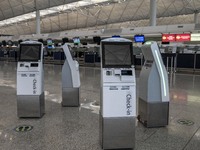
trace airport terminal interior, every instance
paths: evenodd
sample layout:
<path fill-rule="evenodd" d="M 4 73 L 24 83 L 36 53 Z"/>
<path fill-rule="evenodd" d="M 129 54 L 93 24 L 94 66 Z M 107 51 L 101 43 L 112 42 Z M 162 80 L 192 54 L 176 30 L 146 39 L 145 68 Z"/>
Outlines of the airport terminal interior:
<path fill-rule="evenodd" d="M 0 0 L 0 150 L 113 150 L 200 150 L 200 19 L 200 0 L 194 0 L 60 0 Z"/>

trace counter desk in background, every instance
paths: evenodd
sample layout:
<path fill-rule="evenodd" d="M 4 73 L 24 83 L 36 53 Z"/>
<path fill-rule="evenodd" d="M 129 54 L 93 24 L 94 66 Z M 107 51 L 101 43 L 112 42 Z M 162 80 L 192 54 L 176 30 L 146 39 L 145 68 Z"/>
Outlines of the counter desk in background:
<path fill-rule="evenodd" d="M 181 70 L 187 69 L 191 71 L 197 71 L 195 70 L 200 69 L 200 53 L 161 53 L 164 64 L 169 72 L 175 72 Z M 142 56 L 139 57 L 137 54 L 135 57 L 135 62 L 136 66 L 141 66 L 141 65 L 144 61 Z"/>
<path fill-rule="evenodd" d="M 10 61 L 17 61 L 18 59 L 18 54 L 19 48 L 17 47 L 3 47 L 1 48 L 0 49 L 0 60 L 5 61 L 3 60 Z"/>
<path fill-rule="evenodd" d="M 193 71 L 197 71 L 200 67 L 200 53 L 196 52 L 192 52 L 194 53 L 162 53 L 162 58 L 165 65 L 169 73 L 170 72 L 174 72 L 184 70 Z M 100 66 L 100 54 L 98 50 L 99 49 L 77 48 L 72 48 L 73 55 L 74 59 L 75 59 L 79 62 L 80 66 Z M 44 62 L 46 63 L 57 64 L 61 64 L 64 62 L 65 58 L 64 52 L 60 49 L 62 48 L 57 48 L 53 49 L 47 50 L 46 54 L 44 54 Z M 0 60 L 2 61 L 6 60 L 7 61 L 17 61 L 18 59 L 18 49 L 17 47 L 15 48 L 1 48 L 0 51 Z M 134 54 L 133 56 L 136 69 L 140 69 L 144 62 L 143 54 L 142 56 L 138 51 L 138 54 Z"/>

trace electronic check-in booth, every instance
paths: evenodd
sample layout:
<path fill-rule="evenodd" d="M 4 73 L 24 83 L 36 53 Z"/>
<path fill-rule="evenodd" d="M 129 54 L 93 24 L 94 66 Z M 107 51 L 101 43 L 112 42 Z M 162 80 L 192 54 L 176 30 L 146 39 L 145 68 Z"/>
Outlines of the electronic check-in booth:
<path fill-rule="evenodd" d="M 19 60 L 17 66 L 17 111 L 18 117 L 41 117 L 44 113 L 45 108 L 44 95 L 44 82 L 43 61 L 43 44 L 39 42 L 33 41 L 28 41 L 20 43 Z"/>
<path fill-rule="evenodd" d="M 169 94 L 168 79 L 168 75 L 165 67 L 160 53 L 159 48 L 156 42 L 146 42 L 142 47 L 142 52 L 144 56 L 145 60 L 145 62 L 143 66 L 140 74 L 139 95 L 139 112 L 138 119 L 147 127 L 157 127 L 164 126 L 168 125 L 169 105 Z"/>
<path fill-rule="evenodd" d="M 122 38 L 109 38 L 101 41 L 101 91 L 100 114 L 100 139 L 101 145 L 103 149 L 133 148 L 135 144 L 135 129 L 136 107 L 136 91 L 135 70 L 133 64 L 133 56 L 132 41 Z"/>
<path fill-rule="evenodd" d="M 71 107 L 79 107 L 80 103 L 79 98 L 80 78 L 79 69 L 79 65 L 77 61 L 75 60 L 73 60 L 70 50 L 70 46 L 66 44 L 63 45 L 63 50 L 65 54 L 66 59 L 65 60 L 64 64 L 62 68 L 62 106 Z"/>

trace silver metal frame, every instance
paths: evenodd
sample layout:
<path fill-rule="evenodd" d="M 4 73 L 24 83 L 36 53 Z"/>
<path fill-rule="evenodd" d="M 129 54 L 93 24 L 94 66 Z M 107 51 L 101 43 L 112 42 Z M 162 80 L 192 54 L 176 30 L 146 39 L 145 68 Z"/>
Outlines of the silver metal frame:
<path fill-rule="evenodd" d="M 144 100 L 140 98 L 139 99 L 139 113 L 138 120 L 147 127 L 160 127 L 168 125 L 169 111 L 169 102 L 155 102 L 149 103 Z"/>
<path fill-rule="evenodd" d="M 17 95 L 17 114 L 19 118 L 28 117 L 42 117 L 44 115 L 45 111 L 45 105 L 44 96 L 45 98 L 44 92 L 40 95 L 35 95 L 37 96 L 31 95 Z"/>
<path fill-rule="evenodd" d="M 134 149 L 135 143 L 135 117 L 119 117 L 103 118 L 100 114 L 100 138 L 101 138 L 100 140 L 102 148 L 103 149 Z"/>
<path fill-rule="evenodd" d="M 67 107 L 78 107 L 80 106 L 79 93 L 79 88 L 62 88 L 62 106 Z"/>

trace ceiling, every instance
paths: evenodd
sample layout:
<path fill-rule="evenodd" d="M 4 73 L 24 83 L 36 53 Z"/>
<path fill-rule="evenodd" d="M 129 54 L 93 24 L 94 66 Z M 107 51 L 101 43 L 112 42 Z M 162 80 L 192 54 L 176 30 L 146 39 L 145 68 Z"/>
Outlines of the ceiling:
<path fill-rule="evenodd" d="M 86 0 L 82 0 L 82 2 L 87 2 L 87 5 L 77 5 L 68 9 L 65 8 L 66 4 L 70 4 L 79 1 L 77 0 L 11 0 L 0 0 L 0 34 L 22 35 L 27 34 L 35 34 L 35 10 L 38 9 L 42 11 L 49 12 L 41 16 L 41 33 L 46 33 L 57 32 L 67 30 L 88 28 L 89 29 L 116 28 L 120 28 L 148 26 L 149 24 L 149 18 L 150 0 Z M 187 24 L 194 23 L 194 13 L 200 11 L 200 0 L 157 0 L 157 25 L 183 24 Z M 11 20 L 17 20 L 15 16 L 18 16 L 19 21 L 12 22 Z M 28 16 L 19 16 L 28 13 Z M 26 17 L 31 15 L 33 17 Z M 57 7 L 54 6 L 59 6 L 59 10 Z M 94 2 L 97 1 L 98 3 Z"/>
<path fill-rule="evenodd" d="M 28 13 L 35 11 L 36 9 L 39 10 L 40 10 L 53 7 L 56 6 L 65 4 L 78 1 L 79 0 L 0 0 L 0 20 L 2 20 L 17 16 Z"/>

